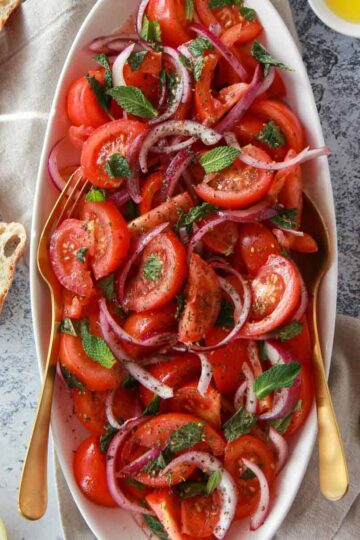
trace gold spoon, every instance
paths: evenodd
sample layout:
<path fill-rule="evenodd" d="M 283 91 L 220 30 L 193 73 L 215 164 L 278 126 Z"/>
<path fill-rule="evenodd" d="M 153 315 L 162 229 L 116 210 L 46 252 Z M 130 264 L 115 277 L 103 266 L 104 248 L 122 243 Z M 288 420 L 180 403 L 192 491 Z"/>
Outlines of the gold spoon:
<path fill-rule="evenodd" d="M 329 266 L 330 256 L 330 243 L 327 228 L 319 211 L 314 203 L 308 195 L 304 193 L 304 205 L 302 221 L 303 230 L 312 235 L 319 245 L 319 252 L 312 254 L 304 254 L 297 253 L 293 257 L 301 272 L 308 289 L 311 300 L 311 326 L 313 337 L 313 362 L 316 402 L 318 421 L 319 467 L 320 488 L 323 495 L 329 500 L 336 501 L 342 498 L 348 490 L 349 482 L 347 463 L 342 441 L 327 382 L 319 339 L 317 324 L 318 319 L 317 306 L 319 287 L 323 277 Z"/>

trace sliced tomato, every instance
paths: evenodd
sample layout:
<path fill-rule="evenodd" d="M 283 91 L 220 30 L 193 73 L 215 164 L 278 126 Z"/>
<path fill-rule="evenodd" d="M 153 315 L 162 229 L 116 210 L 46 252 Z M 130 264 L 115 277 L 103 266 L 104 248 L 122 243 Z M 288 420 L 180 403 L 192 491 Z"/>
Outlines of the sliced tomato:
<path fill-rule="evenodd" d="M 221 299 L 221 290 L 217 276 L 212 267 L 207 263 L 197 254 L 193 254 L 190 263 L 188 281 L 186 289 L 186 304 L 179 323 L 179 340 L 183 342 L 195 342 L 205 337 L 215 322 L 219 312 Z"/>
<path fill-rule="evenodd" d="M 179 291 L 186 277 L 187 272 L 186 257 L 186 252 L 184 247 L 174 232 L 168 231 L 160 234 L 152 240 L 150 242 L 143 251 L 142 259 L 137 273 L 130 281 L 125 290 L 125 295 L 123 304 L 125 309 L 140 312 L 161 307 L 171 301 Z M 157 263 L 153 273 L 150 272 L 152 262 Z"/>
<path fill-rule="evenodd" d="M 239 519 L 252 514 L 257 507 L 260 495 L 260 486 L 257 478 L 249 475 L 246 467 L 241 459 L 246 458 L 260 467 L 270 486 L 275 476 L 275 459 L 273 453 L 263 441 L 252 435 L 246 435 L 240 437 L 234 441 L 227 444 L 225 452 L 225 458 L 224 463 L 226 468 L 230 473 L 236 484 L 238 492 L 238 500 L 236 512 L 236 518 Z"/>
<path fill-rule="evenodd" d="M 74 474 L 77 484 L 84 495 L 97 504 L 108 507 L 115 507 L 117 506 L 112 497 L 108 488 L 106 473 L 106 454 L 102 454 L 99 447 L 98 437 L 93 435 L 83 441 L 75 453 L 73 464 Z"/>
<path fill-rule="evenodd" d="M 119 154 L 124 158 L 128 147 L 137 136 L 144 132 L 147 128 L 144 123 L 134 120 L 128 120 L 120 119 L 105 124 L 94 131 L 83 145 L 81 156 L 81 162 L 84 176 L 93 184 L 99 187 L 108 188 L 114 188 L 119 187 L 124 180 L 121 176 L 115 178 L 109 175 L 106 167 L 108 158 L 114 154 Z"/>
<path fill-rule="evenodd" d="M 166 404 L 169 411 L 174 412 L 184 412 L 193 414 L 206 421 L 216 429 L 220 429 L 221 425 L 221 395 L 210 385 L 205 395 L 201 395 L 197 388 L 198 386 L 198 379 L 189 383 L 185 384 L 176 390 L 173 398 L 167 400 Z"/>
<path fill-rule="evenodd" d="M 283 345 L 292 355 L 296 360 L 302 363 L 310 364 L 312 360 L 312 341 L 309 327 L 306 314 L 300 321 L 303 326 L 301 333 L 294 337 L 284 342 Z"/>
<path fill-rule="evenodd" d="M 94 296 L 87 297 L 79 296 L 64 288 L 62 291 L 63 313 L 63 318 L 79 319 L 86 316 L 94 301 L 95 303 L 98 295 L 94 294 Z"/>
<path fill-rule="evenodd" d="M 124 328 L 132 337 L 139 339 L 161 332 L 164 332 L 175 328 L 177 323 L 175 316 L 176 310 L 177 308 L 175 302 L 170 302 L 170 303 L 158 309 L 131 314 L 125 321 Z M 132 357 L 139 358 L 153 352 L 153 349 L 149 348 L 144 348 L 140 346 L 124 343 L 123 346 Z"/>
<path fill-rule="evenodd" d="M 207 27 L 214 24 L 220 24 L 224 31 L 221 36 L 222 40 L 227 32 L 234 30 L 239 37 L 237 40 L 241 43 L 245 43 L 254 39 L 261 32 L 262 27 L 257 20 L 251 21 L 246 20 L 241 14 L 237 5 L 230 5 L 222 7 L 213 9 L 209 7 L 209 0 L 195 0 L 196 11 L 202 23 Z"/>
<path fill-rule="evenodd" d="M 145 214 L 151 210 L 156 206 L 159 201 L 157 195 L 160 191 L 163 185 L 164 175 L 165 174 L 161 171 L 154 173 L 147 177 L 147 178 L 143 184 L 141 192 L 142 194 L 142 200 L 139 205 L 139 209 L 141 214 Z"/>
<path fill-rule="evenodd" d="M 231 222 L 226 222 L 215 227 L 211 230 L 203 237 L 203 241 L 206 247 L 212 251 L 216 253 L 222 254 L 228 256 L 233 253 L 235 244 L 236 244 L 238 237 L 238 224 Z"/>
<path fill-rule="evenodd" d="M 200 198 L 215 205 L 226 208 L 243 208 L 255 203 L 265 196 L 271 185 L 273 178 L 273 173 L 269 171 L 258 169 L 245 165 L 238 158 L 232 166 L 219 172 L 207 174 L 202 183 L 193 187 Z M 269 163 L 273 161 L 268 154 L 259 148 L 249 145 L 241 149 L 253 158 Z"/>
<path fill-rule="evenodd" d="M 249 274 L 254 275 L 259 271 L 260 267 L 265 264 L 269 256 L 273 254 L 276 255 L 280 254 L 281 249 L 277 240 L 270 230 L 263 225 L 258 223 L 252 223 L 250 224 L 241 224 L 239 228 L 239 237 L 234 252 L 234 259 L 239 258 L 245 266 L 246 270 Z"/>
<path fill-rule="evenodd" d="M 278 196 L 278 202 L 286 207 L 284 208 L 295 208 L 297 211 L 297 225 L 299 226 L 301 222 L 303 205 L 302 181 L 301 176 L 301 167 L 297 166 L 288 172 L 288 174 L 285 178 L 284 184 Z"/>
<path fill-rule="evenodd" d="M 300 408 L 293 413 L 291 421 L 289 426 L 284 435 L 286 438 L 299 429 L 304 423 L 308 416 L 311 409 L 314 398 L 314 386 L 313 381 L 309 367 L 306 365 L 302 365 L 301 374 L 300 404 Z"/>
<path fill-rule="evenodd" d="M 197 496 L 185 499 L 181 501 L 181 516 L 182 532 L 197 538 L 211 538 L 219 519 L 220 509 L 220 497 L 216 491 L 210 496 Z"/>
<path fill-rule="evenodd" d="M 252 306 L 252 315 L 256 319 L 246 322 L 241 331 L 242 335 L 248 337 L 257 336 L 271 331 L 286 321 L 298 304 L 300 296 L 300 276 L 298 270 L 291 261 L 279 255 L 270 255 L 265 265 L 261 267 L 257 275 L 251 284 L 253 301 Z"/>
<path fill-rule="evenodd" d="M 171 225 L 176 224 L 182 212 L 188 212 L 194 205 L 189 193 L 185 192 L 163 203 L 155 208 L 145 213 L 131 222 L 129 226 L 130 233 L 132 238 L 136 238 L 140 235 L 151 230 L 158 225 L 165 222 L 169 222 Z"/>
<path fill-rule="evenodd" d="M 185 4 L 185 0 L 150 0 L 146 12 L 146 13 L 150 21 L 159 21 L 161 30 L 162 44 L 165 45 L 176 48 L 183 43 L 189 41 L 192 37 L 187 27 L 190 22 L 186 19 Z"/>
<path fill-rule="evenodd" d="M 109 117 L 100 105 L 85 76 L 73 81 L 69 88 L 67 96 L 67 111 L 70 123 L 76 126 L 81 126 L 97 128 L 109 121 Z M 88 75 L 94 77 L 99 83 L 104 84 L 104 72 L 101 70 L 94 70 L 89 72 Z"/>
<path fill-rule="evenodd" d="M 277 202 L 279 194 L 283 188 L 287 178 L 290 176 L 288 175 L 297 174 L 301 179 L 301 173 L 300 166 L 296 165 L 280 170 L 275 173 L 274 180 L 268 192 L 267 197 L 276 202 Z M 295 150 L 290 149 L 284 157 L 284 161 L 292 159 L 297 156 Z"/>
<path fill-rule="evenodd" d="M 65 219 L 51 236 L 49 252 L 51 262 L 56 276 L 61 285 L 70 291 L 80 296 L 87 297 L 91 297 L 94 293 L 94 287 L 89 268 L 89 253 L 93 248 L 93 238 L 84 222 L 76 219 Z"/>
<path fill-rule="evenodd" d="M 86 126 L 80 125 L 82 126 L 70 126 L 69 131 L 69 138 L 70 140 L 73 145 L 81 150 L 82 148 L 84 143 L 93 132 L 94 128 L 90 126 Z"/>
<path fill-rule="evenodd" d="M 105 201 L 101 202 L 85 202 L 82 207 L 80 213 L 82 219 L 88 222 L 88 226 L 94 229 L 94 239 L 95 243 L 94 254 L 91 260 L 92 269 L 96 279 L 97 280 L 107 275 L 117 269 L 125 259 L 129 248 L 130 240 L 130 235 L 127 224 L 117 207 L 111 201 Z"/>
<path fill-rule="evenodd" d="M 123 69 L 124 78 L 127 85 L 130 86 L 134 86 L 140 89 L 144 94 L 154 105 L 159 96 L 160 87 L 159 80 L 159 75 L 162 68 L 162 53 L 148 52 L 138 69 L 133 71 L 130 65 L 126 63 Z"/>
<path fill-rule="evenodd" d="M 164 489 L 160 491 L 156 491 L 146 496 L 146 501 L 157 517 L 163 526 L 170 540 L 185 540 L 180 529 L 180 513 L 179 500 L 173 492 L 167 489 Z"/>
<path fill-rule="evenodd" d="M 319 249 L 318 245 L 314 238 L 310 235 L 304 231 L 302 236 L 296 236 L 283 230 L 277 229 L 273 229 L 273 233 L 276 237 L 279 244 L 284 248 L 288 250 L 292 250 L 301 253 L 316 253 Z"/>
<path fill-rule="evenodd" d="M 103 391 L 116 388 L 123 377 L 123 372 L 120 366 L 116 364 L 110 369 L 104 367 L 86 354 L 83 348 L 81 338 L 62 333 L 61 333 L 59 355 L 60 363 L 63 365 L 83 383 L 89 390 L 96 391 Z M 89 329 L 92 334 L 102 337 L 100 327 L 98 323 L 98 314 L 89 314 Z"/>

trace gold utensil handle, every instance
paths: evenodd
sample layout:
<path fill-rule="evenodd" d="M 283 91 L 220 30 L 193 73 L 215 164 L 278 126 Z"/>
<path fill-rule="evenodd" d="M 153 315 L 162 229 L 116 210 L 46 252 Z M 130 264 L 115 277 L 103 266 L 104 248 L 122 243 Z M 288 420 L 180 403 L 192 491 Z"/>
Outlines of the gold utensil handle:
<path fill-rule="evenodd" d="M 59 340 L 58 333 L 53 331 L 51 336 L 47 362 L 44 375 L 42 390 L 31 435 L 20 482 L 18 503 L 21 514 L 26 518 L 32 520 L 40 519 L 46 511 L 48 498 L 47 489 L 47 462 L 49 429 L 51 414 L 52 399 L 56 369 L 56 363 L 59 345 Z"/>
<path fill-rule="evenodd" d="M 319 470 L 320 488 L 323 495 L 329 500 L 336 501 L 342 498 L 346 493 L 348 489 L 349 483 L 348 471 L 345 454 L 339 429 L 326 377 L 319 339 L 316 324 L 315 322 L 314 335 L 314 343 L 313 360 L 316 392 L 316 399 L 318 422 L 319 462 Z M 314 300 L 313 309 L 314 321 L 316 321 L 316 303 Z"/>

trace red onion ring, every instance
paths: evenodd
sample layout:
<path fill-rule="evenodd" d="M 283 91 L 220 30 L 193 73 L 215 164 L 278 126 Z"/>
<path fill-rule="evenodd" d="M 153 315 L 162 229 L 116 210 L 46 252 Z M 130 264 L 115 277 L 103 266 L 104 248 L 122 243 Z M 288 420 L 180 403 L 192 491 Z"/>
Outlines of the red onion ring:
<path fill-rule="evenodd" d="M 146 137 L 148 132 L 144 131 L 137 136 L 130 145 L 127 149 L 126 156 L 129 166 L 131 172 L 129 178 L 126 179 L 126 184 L 128 192 L 132 200 L 138 205 L 142 200 L 139 183 L 140 181 L 140 172 L 138 160 L 141 149 L 143 142 Z"/>
<path fill-rule="evenodd" d="M 250 413 L 255 414 L 257 409 L 257 403 L 258 401 L 255 393 L 253 389 L 254 376 L 251 370 L 245 361 L 242 366 L 243 371 L 247 381 L 247 391 L 246 410 Z"/>
<path fill-rule="evenodd" d="M 238 59 L 226 45 L 222 41 L 220 37 L 207 28 L 201 24 L 197 23 L 193 23 L 190 27 L 190 30 L 192 30 L 198 34 L 208 39 L 211 43 L 220 53 L 227 61 L 232 67 L 242 80 L 246 82 L 250 79 L 247 71 L 241 64 Z"/>
<path fill-rule="evenodd" d="M 225 131 L 223 135 L 224 135 L 224 139 L 228 146 L 233 147 L 239 150 L 241 149 L 236 136 L 235 133 L 234 133 L 230 131 Z"/>
<path fill-rule="evenodd" d="M 143 25 L 143 20 L 145 12 L 149 2 L 149 0 L 141 0 L 141 1 L 138 8 L 136 19 L 136 30 L 139 37 L 141 38 L 141 34 Z"/>
<path fill-rule="evenodd" d="M 299 230 L 285 228 L 285 227 L 278 226 L 279 229 L 293 235 L 294 236 L 302 237 L 304 236 L 304 232 Z"/>
<path fill-rule="evenodd" d="M 162 473 L 165 477 L 176 467 L 183 464 L 195 465 L 205 473 L 210 474 L 215 471 L 220 471 L 221 475 L 221 479 L 217 489 L 220 495 L 221 505 L 219 519 L 214 529 L 214 533 L 215 538 L 220 539 L 224 538 L 231 524 L 235 514 L 237 499 L 237 493 L 236 486 L 232 477 L 224 468 L 222 463 L 215 457 L 205 452 L 195 451 L 191 451 L 180 455 L 173 460 L 165 468 Z"/>
<path fill-rule="evenodd" d="M 112 52 L 120 52 L 128 46 L 132 42 L 137 41 L 137 37 L 135 34 L 127 35 L 121 34 L 115 34 L 104 36 L 100 36 L 95 38 L 89 43 L 88 48 L 91 53 L 103 53 L 108 54 Z"/>
<path fill-rule="evenodd" d="M 58 160 L 59 156 L 59 152 L 62 150 L 62 146 L 68 144 L 73 155 L 75 151 L 74 147 L 70 144 L 67 135 L 56 142 L 51 149 L 49 153 L 48 160 L 48 173 L 51 180 L 55 186 L 59 191 L 62 191 L 66 184 L 66 182 L 60 173 L 59 168 Z M 70 166 L 78 167 L 78 164 L 80 160 L 80 156 L 78 162 L 78 163 Z M 62 152 L 63 154 L 66 152 Z"/>
<path fill-rule="evenodd" d="M 326 146 L 313 149 L 309 147 L 304 148 L 296 157 L 280 162 L 276 162 L 268 163 L 261 161 L 255 159 L 248 154 L 241 152 L 238 158 L 244 163 L 252 167 L 266 170 L 275 171 L 282 170 L 295 165 L 298 165 L 307 161 L 313 159 L 323 156 L 328 156 L 331 152 L 330 148 Z"/>
<path fill-rule="evenodd" d="M 117 388 L 113 390 L 108 392 L 105 402 L 105 410 L 108 423 L 114 428 L 116 429 L 120 429 L 122 425 L 116 420 L 114 415 L 113 412 L 113 402 L 115 394 L 116 394 Z"/>
<path fill-rule="evenodd" d="M 205 396 L 211 382 L 213 374 L 213 369 L 212 365 L 204 354 L 200 353 L 197 353 L 201 363 L 201 374 L 199 379 L 197 388 L 199 392 L 202 396 Z"/>
<path fill-rule="evenodd" d="M 162 198 L 165 199 L 172 196 L 175 190 L 177 184 L 181 176 L 188 166 L 194 154 L 191 150 L 181 150 L 171 161 L 166 171 L 163 184 L 162 191 L 163 195 L 166 195 Z"/>
<path fill-rule="evenodd" d="M 133 428 L 147 420 L 150 417 L 135 418 L 127 420 L 120 428 L 118 432 L 111 441 L 109 448 L 107 452 L 106 467 L 107 482 L 109 490 L 114 500 L 121 508 L 130 512 L 140 512 L 144 514 L 154 515 L 152 511 L 140 506 L 136 503 L 130 501 L 122 491 L 117 481 L 115 468 L 116 466 L 116 458 L 118 450 L 126 437 Z"/>
<path fill-rule="evenodd" d="M 258 505 L 255 513 L 251 516 L 250 521 L 250 529 L 254 531 L 258 529 L 264 522 L 267 516 L 269 511 L 270 495 L 269 490 L 269 486 L 266 478 L 264 474 L 260 468 L 254 463 L 246 458 L 242 458 L 244 465 L 253 472 L 256 476 L 259 482 L 260 488 L 260 497 Z"/>
<path fill-rule="evenodd" d="M 196 193 L 194 189 L 193 184 L 192 178 L 190 174 L 187 170 L 184 170 L 182 174 L 183 179 L 186 187 L 186 189 L 195 205 L 196 204 L 198 204 L 200 200 Z"/>
<path fill-rule="evenodd" d="M 299 274 L 301 282 L 301 293 L 299 305 L 294 315 L 293 316 L 293 320 L 298 321 L 300 321 L 305 314 L 309 304 L 309 296 L 306 285 L 303 278 L 302 277 L 300 271 Z"/>
<path fill-rule="evenodd" d="M 117 294 L 120 304 L 123 304 L 124 296 L 124 292 L 126 280 L 132 265 L 138 256 L 150 242 L 154 238 L 158 235 L 168 226 L 168 222 L 161 224 L 157 226 L 149 232 L 142 235 L 136 241 L 131 253 L 128 256 L 126 264 L 123 267 L 117 281 Z"/>
<path fill-rule="evenodd" d="M 245 379 L 240 385 L 236 391 L 236 392 L 234 396 L 234 406 L 235 410 L 239 410 L 238 409 L 243 407 L 244 399 L 243 401 L 244 395 L 248 387 L 248 383 Z"/>
<path fill-rule="evenodd" d="M 148 173 L 148 168 L 147 161 L 148 155 L 151 149 L 159 140 L 172 135 L 192 136 L 200 139 L 206 145 L 213 145 L 220 141 L 222 136 L 214 131 L 213 129 L 207 127 L 200 123 L 189 120 L 170 120 L 157 126 L 150 131 L 143 143 L 139 157 L 140 166 L 143 173 Z"/>
<path fill-rule="evenodd" d="M 152 152 L 157 153 L 164 153 L 168 154 L 176 152 L 187 148 L 192 145 L 195 141 L 195 138 L 191 138 L 184 141 L 179 142 L 175 144 L 167 146 L 162 146 L 154 147 L 152 148 Z"/>
<path fill-rule="evenodd" d="M 133 51 L 135 44 L 133 43 L 124 49 L 117 57 L 112 67 L 112 71 L 113 85 L 116 86 L 126 86 L 126 82 L 123 73 L 123 69 L 129 57 Z"/>
<path fill-rule="evenodd" d="M 155 446 L 133 461 L 129 464 L 122 468 L 116 476 L 122 478 L 126 478 L 134 476 L 142 470 L 144 466 L 145 466 L 151 461 L 159 456 L 161 452 L 161 447 Z"/>
<path fill-rule="evenodd" d="M 127 187 L 118 190 L 110 193 L 107 197 L 107 201 L 108 200 L 112 202 L 119 208 L 120 208 L 131 199 L 129 194 L 128 191 Z"/>
<path fill-rule="evenodd" d="M 269 434 L 269 439 L 274 449 L 276 456 L 277 460 L 276 465 L 276 474 L 278 474 L 282 469 L 286 461 L 288 453 L 288 446 L 287 442 L 281 434 L 276 431 L 273 427 L 270 427 Z"/>
<path fill-rule="evenodd" d="M 251 364 L 252 369 L 255 376 L 256 377 L 263 373 L 262 365 L 261 364 L 258 351 L 258 347 L 255 341 L 253 340 L 249 340 L 247 347 L 248 357 Z"/>

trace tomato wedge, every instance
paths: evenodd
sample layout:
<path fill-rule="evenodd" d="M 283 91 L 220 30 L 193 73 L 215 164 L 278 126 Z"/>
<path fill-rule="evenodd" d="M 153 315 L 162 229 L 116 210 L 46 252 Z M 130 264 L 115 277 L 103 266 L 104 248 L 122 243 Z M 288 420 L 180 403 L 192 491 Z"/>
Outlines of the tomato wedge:
<path fill-rule="evenodd" d="M 218 430 L 221 428 L 221 395 L 210 385 L 204 396 L 200 394 L 197 388 L 198 386 L 198 380 L 195 380 L 178 388 L 175 393 L 174 397 L 168 400 L 166 404 L 169 411 L 176 412 L 184 412 L 193 414 L 204 420 Z"/>
<path fill-rule="evenodd" d="M 137 273 L 130 281 L 125 290 L 125 295 L 123 304 L 125 309 L 140 312 L 151 309 L 159 308 L 172 300 L 179 291 L 186 277 L 187 270 L 186 265 L 186 252 L 184 247 L 174 232 L 168 231 L 160 234 L 147 245 L 143 253 L 141 262 Z"/>
<path fill-rule="evenodd" d="M 206 247 L 212 251 L 223 255 L 228 256 L 233 253 L 235 244 L 236 244 L 238 237 L 238 224 L 231 222 L 226 222 L 215 227 L 211 230 L 203 237 L 203 241 Z"/>
<path fill-rule="evenodd" d="M 273 178 L 273 172 L 254 168 L 243 164 L 240 160 L 236 160 L 233 165 L 219 172 L 207 174 L 204 179 L 203 183 L 194 186 L 195 191 L 200 198 L 215 205 L 226 208 L 243 208 L 255 203 L 265 196 L 271 185 Z M 272 161 L 269 155 L 261 149 L 251 145 L 249 145 L 241 149 L 254 158 L 269 163 Z"/>
<path fill-rule="evenodd" d="M 176 48 L 183 43 L 189 41 L 192 37 L 187 28 L 189 22 L 186 18 L 185 7 L 185 2 L 182 0 L 150 0 L 146 12 L 150 21 L 159 21 L 161 30 L 162 45 L 167 45 Z"/>
<path fill-rule="evenodd" d="M 111 177 L 106 167 L 108 158 L 115 154 L 125 157 L 127 149 L 137 136 L 144 132 L 147 128 L 144 124 L 138 121 L 121 119 L 109 122 L 95 130 L 86 141 L 83 146 L 81 156 L 81 162 L 84 176 L 93 184 L 99 187 L 106 188 L 115 188 L 120 186 L 125 179 L 121 177 Z"/>
<path fill-rule="evenodd" d="M 142 192 L 142 200 L 139 205 L 139 209 L 141 214 L 145 214 L 151 210 L 156 206 L 157 199 L 157 195 L 160 191 L 163 185 L 164 175 L 165 174 L 161 171 L 154 173 L 147 177 L 147 178 L 143 184 L 141 192 Z"/>
<path fill-rule="evenodd" d="M 127 254 L 130 242 L 130 234 L 126 222 L 114 203 L 107 201 L 102 202 L 85 202 L 82 207 L 80 213 L 83 220 L 89 222 L 89 227 L 94 227 L 94 239 L 95 243 L 94 254 L 91 258 L 91 266 L 96 279 L 97 280 L 107 275 L 115 270 L 120 266 Z"/>
<path fill-rule="evenodd" d="M 91 297 L 94 293 L 94 289 L 89 267 L 89 254 L 93 247 L 93 238 L 84 222 L 76 219 L 68 219 L 63 221 L 51 236 L 50 246 L 49 250 L 50 258 L 54 272 L 61 285 L 70 291 L 82 297 Z"/>
<path fill-rule="evenodd" d="M 301 381 L 300 398 L 299 397 L 300 404 L 300 409 L 294 412 L 291 419 L 290 424 L 284 435 L 286 438 L 299 429 L 304 423 L 308 416 L 311 409 L 314 398 L 314 385 L 310 371 L 309 367 L 306 365 L 302 365 L 301 374 Z"/>
<path fill-rule="evenodd" d="M 180 530 L 180 516 L 179 501 L 173 492 L 167 489 L 162 489 L 164 490 L 156 491 L 146 496 L 146 500 L 150 507 L 155 513 L 165 530 L 171 540 L 185 540 Z"/>
<path fill-rule="evenodd" d="M 234 252 L 234 258 L 240 258 L 244 264 L 248 273 L 255 276 L 261 267 L 265 264 L 269 256 L 273 254 L 276 255 L 280 254 L 281 249 L 277 240 L 270 230 L 263 225 L 258 223 L 253 223 L 249 224 L 241 224 L 239 228 L 239 237 Z"/>
<path fill-rule="evenodd" d="M 70 85 L 67 96 L 67 111 L 70 123 L 76 126 L 81 126 L 97 128 L 109 121 L 109 117 L 100 105 L 85 76 L 76 80 Z M 93 70 L 88 72 L 88 75 L 95 78 L 99 83 L 104 84 L 104 72 L 100 70 Z"/>
<path fill-rule="evenodd" d="M 217 276 L 212 267 L 207 263 L 197 254 L 192 254 L 189 270 L 189 275 L 186 290 L 186 304 L 179 323 L 179 340 L 183 342 L 194 342 L 204 338 L 215 322 L 220 309 L 221 295 L 221 290 Z"/>
<path fill-rule="evenodd" d="M 266 263 L 261 267 L 251 285 L 253 297 L 252 314 L 257 320 L 247 321 L 241 331 L 242 335 L 248 337 L 257 336 L 271 331 L 286 321 L 298 304 L 300 297 L 300 278 L 298 270 L 291 261 L 279 255 L 270 255 Z"/>
<path fill-rule="evenodd" d="M 210 496 L 197 496 L 185 499 L 181 501 L 181 514 L 182 532 L 197 538 L 211 538 L 219 519 L 220 509 L 220 497 L 216 491 Z"/>

